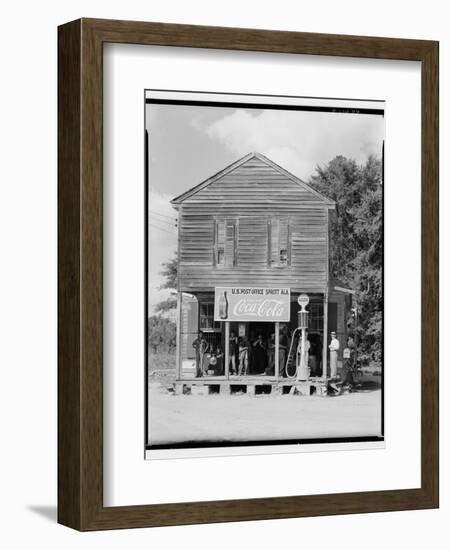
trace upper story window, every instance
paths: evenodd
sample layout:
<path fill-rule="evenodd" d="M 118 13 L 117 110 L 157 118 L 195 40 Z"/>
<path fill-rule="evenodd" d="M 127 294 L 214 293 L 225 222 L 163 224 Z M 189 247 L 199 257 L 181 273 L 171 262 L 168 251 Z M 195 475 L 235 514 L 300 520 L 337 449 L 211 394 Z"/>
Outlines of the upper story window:
<path fill-rule="evenodd" d="M 272 218 L 269 223 L 269 248 L 268 246 L 269 254 L 269 266 L 274 267 L 284 267 L 290 265 L 290 247 L 289 220 L 286 218 Z"/>
<path fill-rule="evenodd" d="M 215 265 L 218 267 L 233 267 L 236 263 L 236 220 L 234 219 L 216 220 L 215 235 L 215 248 L 214 252 L 215 256 Z"/>

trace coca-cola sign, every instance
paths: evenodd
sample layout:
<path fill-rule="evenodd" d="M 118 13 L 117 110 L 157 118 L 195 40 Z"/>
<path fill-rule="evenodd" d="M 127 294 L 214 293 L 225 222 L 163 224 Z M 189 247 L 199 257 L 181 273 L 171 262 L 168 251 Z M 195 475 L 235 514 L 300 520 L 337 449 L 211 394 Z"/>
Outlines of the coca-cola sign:
<path fill-rule="evenodd" d="M 266 288 L 232 287 L 215 287 L 215 300 L 214 317 L 216 321 L 249 321 L 286 322 L 290 321 L 290 288 Z"/>

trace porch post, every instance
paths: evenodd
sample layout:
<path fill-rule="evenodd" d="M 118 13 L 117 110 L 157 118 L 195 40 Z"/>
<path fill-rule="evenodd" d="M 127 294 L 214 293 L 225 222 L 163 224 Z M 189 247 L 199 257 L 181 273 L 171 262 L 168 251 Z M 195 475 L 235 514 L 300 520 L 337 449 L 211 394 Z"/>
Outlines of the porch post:
<path fill-rule="evenodd" d="M 229 364 L 230 360 L 229 347 L 230 327 L 230 323 L 229 321 L 225 321 L 225 366 L 224 373 L 226 378 L 228 379 L 229 377 Z"/>
<path fill-rule="evenodd" d="M 275 376 L 278 380 L 279 376 L 279 330 L 280 324 L 279 322 L 275 322 L 275 364 L 274 362 L 275 370 Z"/>
<path fill-rule="evenodd" d="M 322 377 L 325 381 L 327 378 L 327 365 L 328 333 L 328 290 L 327 288 L 324 294 L 323 307 L 323 342 L 322 365 Z"/>
<path fill-rule="evenodd" d="M 182 292 L 178 291 L 177 294 L 177 303 L 176 326 L 176 379 L 179 380 L 181 379 L 182 363 L 182 353 L 181 346 L 182 348 L 181 330 L 182 322 L 181 318 L 182 312 Z"/>

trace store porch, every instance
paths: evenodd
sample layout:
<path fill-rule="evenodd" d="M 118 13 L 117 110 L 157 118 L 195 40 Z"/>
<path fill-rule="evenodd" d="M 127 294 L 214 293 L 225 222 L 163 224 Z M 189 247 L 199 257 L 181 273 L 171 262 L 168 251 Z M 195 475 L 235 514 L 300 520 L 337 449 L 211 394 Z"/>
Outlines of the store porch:
<path fill-rule="evenodd" d="M 176 395 L 189 394 L 187 393 L 204 395 L 215 394 L 223 394 L 227 395 L 243 393 L 249 395 L 267 394 L 272 395 L 297 394 L 307 396 L 314 395 L 323 396 L 328 394 L 328 381 L 320 377 L 310 377 L 305 381 L 299 381 L 295 379 L 283 378 L 272 376 L 248 376 L 229 375 L 228 377 L 222 376 L 213 376 L 201 378 L 194 378 L 179 380 L 174 383 L 174 390 Z"/>

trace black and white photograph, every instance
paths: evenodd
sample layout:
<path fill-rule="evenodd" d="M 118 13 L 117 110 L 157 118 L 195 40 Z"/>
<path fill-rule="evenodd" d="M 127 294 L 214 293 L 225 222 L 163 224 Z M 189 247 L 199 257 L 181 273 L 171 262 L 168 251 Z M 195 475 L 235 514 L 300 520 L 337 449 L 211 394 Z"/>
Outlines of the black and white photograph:
<path fill-rule="evenodd" d="M 383 287 L 384 228 L 383 215 L 385 104 L 382 100 L 283 97 L 145 90 L 146 282 L 146 457 L 154 451 L 180 452 L 184 450 L 232 449 L 236 452 L 276 451 L 276 446 L 311 449 L 311 444 L 349 445 L 384 442 Z"/>
<path fill-rule="evenodd" d="M 46 550 L 154 550 L 225 550 L 256 545 L 258 550 L 271 550 L 287 543 L 322 550 L 388 550 L 398 536 L 407 550 L 445 549 L 450 515 L 450 347 L 445 343 L 450 327 L 450 140 L 450 36 L 446 2 L 402 3 L 382 0 L 362 10 L 360 1 L 276 2 L 134 1 L 23 2 L 4 3 L 2 112 L 3 148 L 1 311 L 2 524 L 0 546 L 7 550 L 29 550 L 42 542 Z"/>

